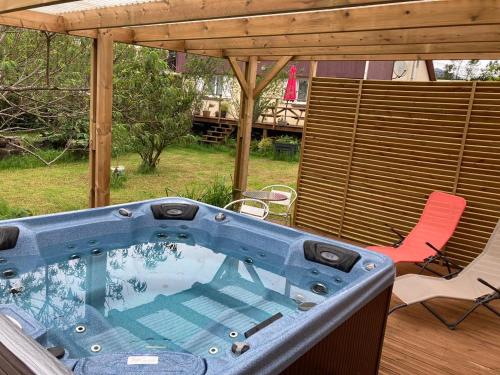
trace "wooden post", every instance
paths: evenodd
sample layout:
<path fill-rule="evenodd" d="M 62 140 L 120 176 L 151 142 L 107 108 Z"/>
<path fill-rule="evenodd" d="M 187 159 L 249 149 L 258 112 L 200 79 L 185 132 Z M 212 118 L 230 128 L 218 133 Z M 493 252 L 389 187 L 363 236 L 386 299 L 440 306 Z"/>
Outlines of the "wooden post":
<path fill-rule="evenodd" d="M 247 180 L 251 138 L 251 134 L 253 122 L 253 114 L 255 99 L 265 88 L 279 72 L 294 56 L 285 56 L 279 59 L 272 68 L 262 79 L 257 86 L 256 83 L 258 58 L 255 56 L 250 56 L 246 64 L 245 75 L 241 70 L 235 58 L 231 57 L 228 58 L 230 64 L 241 87 L 242 91 L 240 103 L 240 117 L 237 138 L 237 147 L 234 176 L 233 189 L 233 195 L 234 199 L 239 199 L 242 192 L 247 188 Z"/>
<path fill-rule="evenodd" d="M 91 63 L 92 64 L 91 87 L 90 124 L 90 186 L 89 203 L 90 207 L 99 207 L 109 205 L 110 201 L 110 184 L 111 148 L 112 104 L 113 49 L 113 39 L 110 30 L 99 30 L 97 37 L 94 41 Z"/>
<path fill-rule="evenodd" d="M 309 109 L 309 102 L 313 83 L 313 79 L 317 76 L 317 69 L 318 61 L 311 61 L 309 66 L 308 89 L 306 108 L 301 141 L 300 158 L 299 167 L 296 186 L 298 195 L 299 193 L 299 187 L 302 170 L 302 164 L 305 145 L 306 137 L 306 130 L 307 120 Z M 295 221 L 298 203 L 298 199 L 297 199 L 294 206 L 293 215 L 291 221 L 291 226 L 295 226 Z"/>
<path fill-rule="evenodd" d="M 469 129 L 470 121 L 474 104 L 476 91 L 477 87 L 477 80 L 472 83 L 471 91 L 469 99 L 468 109 L 465 121 L 459 153 L 457 163 L 456 171 L 454 180 L 453 184 L 452 193 L 456 194 L 458 186 L 465 148 Z"/>
<path fill-rule="evenodd" d="M 339 223 L 338 236 L 342 238 L 342 231 L 344 222 L 346 203 L 346 201 L 349 189 L 350 178 L 354 153 L 354 150 L 357 132 L 358 123 L 359 115 L 361 100 L 363 92 L 363 84 L 364 80 L 359 80 L 357 100 L 356 110 L 355 115 L 350 146 L 349 157 L 347 164 L 347 168 L 344 189 L 343 198 L 341 202 L 342 206 L 340 213 L 341 215 Z"/>
<path fill-rule="evenodd" d="M 96 176 L 95 172 L 96 158 L 96 106 L 97 96 L 96 92 L 97 84 L 97 40 L 94 38 L 91 54 L 91 64 L 90 87 L 90 112 L 89 119 L 90 117 L 89 132 L 89 208 L 95 208 L 95 198 Z"/>
<path fill-rule="evenodd" d="M 233 188 L 233 195 L 234 199 L 239 199 L 242 192 L 246 189 L 247 181 L 249 159 L 251 136 L 253 114 L 254 100 L 253 92 L 255 87 L 256 80 L 258 58 L 254 56 L 249 58 L 245 71 L 245 78 L 246 90 L 242 89 L 240 105 L 240 114 L 239 125 L 237 133 L 237 146 L 235 164 Z"/>

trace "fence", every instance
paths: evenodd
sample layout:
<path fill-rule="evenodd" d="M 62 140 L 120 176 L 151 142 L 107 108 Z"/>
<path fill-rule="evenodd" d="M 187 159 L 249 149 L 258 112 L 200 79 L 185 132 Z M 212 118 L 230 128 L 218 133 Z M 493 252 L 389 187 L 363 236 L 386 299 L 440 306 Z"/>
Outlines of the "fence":
<path fill-rule="evenodd" d="M 454 236 L 445 250 L 454 258 L 465 264 L 480 253 L 500 215 L 500 84 L 489 82 L 410 82 L 378 81 L 314 78 L 311 87 L 298 183 L 299 198 L 297 202 L 295 224 L 300 227 L 333 235 L 367 244 L 388 244 L 395 240 L 388 226 L 404 231 L 410 230 L 416 223 L 429 193 L 435 190 L 455 193 L 467 199 L 468 206 Z"/>

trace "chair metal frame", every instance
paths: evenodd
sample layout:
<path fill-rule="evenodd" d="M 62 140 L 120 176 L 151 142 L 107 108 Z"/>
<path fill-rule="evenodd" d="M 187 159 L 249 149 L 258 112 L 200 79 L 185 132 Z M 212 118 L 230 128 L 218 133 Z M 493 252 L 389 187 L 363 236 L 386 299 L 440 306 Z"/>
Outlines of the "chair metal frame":
<path fill-rule="evenodd" d="M 273 185 L 269 185 L 259 190 L 268 192 L 269 190 L 274 191 L 281 193 L 285 193 L 290 194 L 289 201 L 286 205 L 279 201 L 270 201 L 268 206 L 277 205 L 286 207 L 286 212 L 282 213 L 278 212 L 274 212 L 270 209 L 269 215 L 279 217 L 284 219 L 286 225 L 290 225 L 292 220 L 292 215 L 293 211 L 292 209 L 298 196 L 296 190 L 289 186 L 280 184 L 275 184 Z M 283 187 L 286 191 L 280 190 L 278 189 Z"/>
<path fill-rule="evenodd" d="M 467 310 L 456 320 L 452 322 L 448 321 L 433 308 L 425 301 L 419 302 L 425 308 L 450 330 L 453 330 L 462 322 L 473 312 L 479 307 L 483 306 L 489 310 L 497 316 L 500 317 L 500 312 L 488 304 L 492 301 L 500 299 L 500 288 L 495 287 L 483 279 L 481 278 L 476 279 L 484 285 L 492 289 L 492 293 L 481 296 L 475 299 L 473 305 Z M 408 306 L 406 303 L 403 303 L 395 306 L 389 310 L 389 314 L 391 314 L 395 311 Z"/>
<path fill-rule="evenodd" d="M 437 276 L 443 277 L 447 279 L 451 278 L 459 273 L 463 268 L 459 265 L 451 260 L 444 252 L 438 249 L 429 242 L 426 242 L 426 245 L 436 252 L 436 255 L 428 257 L 423 262 L 417 263 L 413 263 L 417 266 L 421 268 L 419 274 L 422 274 L 425 270 Z M 429 268 L 430 264 L 436 261 L 440 261 L 447 267 L 448 274 L 443 274 Z M 392 227 L 388 228 L 399 237 L 399 240 L 392 245 L 392 247 L 397 248 L 403 243 L 406 237 L 398 231 Z M 453 267 L 454 271 L 451 271 Z"/>
<path fill-rule="evenodd" d="M 262 220 L 265 220 L 268 216 L 270 212 L 269 207 L 265 202 L 257 199 L 247 198 L 243 198 L 231 202 L 224 206 L 224 209 L 229 209 L 236 204 L 240 204 L 240 208 L 239 206 L 238 212 L 246 216 L 251 217 Z M 243 207 L 245 202 L 251 202 L 259 204 L 263 207 L 260 207 L 264 210 L 264 214 L 263 216 L 259 216 L 250 214 L 249 213 L 241 212 L 241 208 Z M 255 206 L 251 206 L 247 205 L 247 206 L 251 207 Z"/>

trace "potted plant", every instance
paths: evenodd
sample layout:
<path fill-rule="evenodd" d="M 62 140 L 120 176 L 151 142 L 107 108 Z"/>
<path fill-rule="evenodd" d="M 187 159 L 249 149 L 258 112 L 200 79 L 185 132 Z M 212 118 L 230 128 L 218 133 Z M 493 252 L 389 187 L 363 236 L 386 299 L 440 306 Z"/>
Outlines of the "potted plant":
<path fill-rule="evenodd" d="M 229 103 L 225 101 L 222 101 L 220 105 L 220 114 L 221 118 L 226 118 L 227 114 L 229 110 Z"/>
<path fill-rule="evenodd" d="M 299 150 L 299 146 L 300 142 L 297 138 L 290 136 L 285 135 L 277 138 L 274 143 L 274 149 L 276 154 L 286 154 L 292 156 L 296 154 Z"/>
<path fill-rule="evenodd" d="M 209 105 L 208 103 L 208 106 L 206 110 L 203 110 L 203 117 L 210 117 L 211 115 L 211 109 L 214 105 L 210 103 Z"/>
<path fill-rule="evenodd" d="M 277 125 L 281 126 L 285 126 L 289 124 L 287 122 L 283 117 L 279 117 L 277 121 Z"/>

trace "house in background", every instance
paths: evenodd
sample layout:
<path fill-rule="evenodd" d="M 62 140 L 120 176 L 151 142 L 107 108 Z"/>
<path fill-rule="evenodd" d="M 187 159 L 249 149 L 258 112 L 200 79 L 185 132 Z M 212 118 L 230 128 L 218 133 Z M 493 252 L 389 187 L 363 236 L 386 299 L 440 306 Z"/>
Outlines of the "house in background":
<path fill-rule="evenodd" d="M 326 77 L 381 80 L 423 81 L 436 81 L 433 61 L 318 61 L 317 77 Z M 215 76 L 212 91 L 205 101 L 203 112 L 195 116 L 195 124 L 207 143 L 218 143 L 223 141 L 233 130 L 237 125 L 236 118 L 238 114 L 234 104 L 230 104 L 230 108 L 226 116 L 221 115 L 220 107 L 222 102 L 233 103 L 238 101 L 239 93 L 234 92 L 233 87 L 239 87 L 227 73 L 232 72 L 228 64 L 221 73 Z M 297 67 L 297 100 L 289 105 L 282 101 L 283 92 L 273 100 L 271 105 L 260 114 L 254 124 L 254 129 L 262 129 L 263 135 L 267 137 L 268 131 L 294 133 L 302 133 L 307 98 L 309 79 L 309 61 L 298 61 L 293 64 Z M 186 59 L 185 52 L 170 55 L 169 62 L 170 67 L 181 74 L 185 71 Z M 267 70 L 274 62 L 259 62 L 258 74 Z"/>

